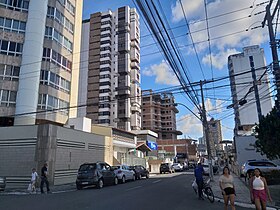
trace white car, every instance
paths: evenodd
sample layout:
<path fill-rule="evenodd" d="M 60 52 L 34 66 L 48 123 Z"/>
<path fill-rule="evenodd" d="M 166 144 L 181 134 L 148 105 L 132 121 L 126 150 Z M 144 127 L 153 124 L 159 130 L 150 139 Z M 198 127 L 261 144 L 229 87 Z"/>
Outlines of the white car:
<path fill-rule="evenodd" d="M 114 167 L 114 171 L 119 180 L 123 183 L 124 183 L 128 180 L 133 180 L 134 182 L 135 178 L 136 180 L 135 173 L 132 169 L 131 171 L 128 166 L 124 165 L 119 165 L 115 166 L 112 166 L 113 169 Z"/>
<path fill-rule="evenodd" d="M 177 171 L 183 171 L 183 167 L 184 167 L 182 164 L 178 163 L 174 163 L 173 166 L 174 170 Z"/>

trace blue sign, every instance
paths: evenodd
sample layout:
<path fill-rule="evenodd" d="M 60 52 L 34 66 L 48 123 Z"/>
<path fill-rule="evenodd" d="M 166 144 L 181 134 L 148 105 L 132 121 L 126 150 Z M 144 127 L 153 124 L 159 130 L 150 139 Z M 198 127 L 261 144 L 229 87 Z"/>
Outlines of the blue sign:
<path fill-rule="evenodd" d="M 158 148 L 157 143 L 155 142 L 147 141 L 147 146 L 152 150 L 157 150 Z"/>

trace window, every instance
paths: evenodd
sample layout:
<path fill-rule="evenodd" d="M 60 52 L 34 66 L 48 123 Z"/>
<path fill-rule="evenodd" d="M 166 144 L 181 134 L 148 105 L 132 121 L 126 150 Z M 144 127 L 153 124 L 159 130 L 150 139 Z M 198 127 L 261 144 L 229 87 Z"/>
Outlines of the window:
<path fill-rule="evenodd" d="M 53 50 L 48 48 L 44 48 L 43 52 L 43 56 L 42 60 L 44 61 L 45 60 L 50 61 L 56 64 L 56 65 L 61 67 L 69 71 L 71 71 L 72 67 L 72 62 L 70 61 L 60 54 Z"/>
<path fill-rule="evenodd" d="M 67 102 L 50 95 L 46 94 L 39 94 L 38 101 L 38 108 L 40 109 L 47 110 L 45 109 L 50 110 L 56 109 L 61 113 L 67 115 L 68 113 L 69 103 Z"/>
<path fill-rule="evenodd" d="M 29 0 L 1 0 L 0 2 L 0 6 L 6 8 L 11 9 L 9 10 L 14 10 L 18 11 L 27 12 L 28 10 L 29 4 Z"/>
<path fill-rule="evenodd" d="M 55 40 L 58 44 L 62 46 L 70 52 L 72 52 L 73 48 L 73 46 L 72 42 L 71 42 L 65 37 L 61 34 L 55 29 L 51 27 L 46 26 L 45 31 L 45 37 L 49 39 Z"/>
<path fill-rule="evenodd" d="M 54 88 L 58 89 L 67 93 L 70 93 L 70 81 L 69 81 L 54 73 L 49 71 L 43 70 L 41 70 L 40 83 L 40 84 L 47 85 L 48 85 Z"/>
<path fill-rule="evenodd" d="M 17 92 L 8 90 L 0 90 L 0 106 L 13 107 L 15 106 L 16 102 L 16 98 Z"/>
<path fill-rule="evenodd" d="M 23 44 L 9 41 L 1 40 L 0 41 L 0 53 L 5 55 L 18 56 L 22 54 L 22 50 Z"/>

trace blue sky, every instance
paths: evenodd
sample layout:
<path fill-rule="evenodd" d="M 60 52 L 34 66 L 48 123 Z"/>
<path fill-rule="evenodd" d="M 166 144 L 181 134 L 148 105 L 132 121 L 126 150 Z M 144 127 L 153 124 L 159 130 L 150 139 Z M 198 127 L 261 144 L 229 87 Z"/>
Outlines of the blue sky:
<path fill-rule="evenodd" d="M 215 0 L 207 1 L 207 7 L 209 30 L 211 48 L 212 68 L 209 56 L 209 42 L 207 42 L 208 36 L 206 26 L 204 4 L 204 0 L 182 0 L 182 2 L 189 25 L 192 36 L 187 35 L 188 31 L 182 10 L 179 0 L 160 1 L 160 2 L 169 24 L 175 37 L 188 69 L 188 73 L 192 82 L 207 79 L 216 78 L 228 76 L 227 61 L 228 55 L 235 54 L 241 52 L 243 47 L 251 45 L 260 45 L 265 51 L 267 64 L 271 63 L 271 55 L 268 38 L 267 27 L 251 30 L 252 27 L 259 26 L 265 14 L 253 15 L 266 7 L 256 5 L 263 1 L 257 0 Z M 157 90 L 162 88 L 171 87 L 179 84 L 175 76 L 162 55 L 159 51 L 154 39 L 146 27 L 144 20 L 140 12 L 141 50 L 141 88 Z M 209 89 L 205 93 L 205 98 L 209 116 L 220 119 L 222 124 L 223 139 L 232 139 L 234 123 L 232 114 L 234 110 L 229 110 L 224 108 L 231 103 L 229 80 L 225 80 L 214 84 L 214 87 L 224 85 L 224 87 L 212 89 L 213 83 L 204 87 Z M 202 136 L 202 127 L 200 122 L 184 107 L 178 106 L 180 112 L 177 116 L 177 127 L 185 134 L 179 138 L 188 137 L 197 138 Z M 84 0 L 83 19 L 89 18 L 91 13 L 106 11 L 110 9 L 113 11 L 122 6 L 136 7 L 132 0 Z M 183 103 L 197 113 L 193 106 L 186 97 L 185 94 L 176 92 L 174 96 L 177 102 Z M 195 46 L 198 56 L 196 56 L 192 43 L 192 38 L 195 44 Z"/>

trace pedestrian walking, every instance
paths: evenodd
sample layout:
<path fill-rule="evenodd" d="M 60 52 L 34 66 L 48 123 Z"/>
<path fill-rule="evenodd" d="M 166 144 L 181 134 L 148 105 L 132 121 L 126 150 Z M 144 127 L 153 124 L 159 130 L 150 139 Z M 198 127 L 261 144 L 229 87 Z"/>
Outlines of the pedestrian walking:
<path fill-rule="evenodd" d="M 38 179 L 38 175 L 35 168 L 32 168 L 31 181 L 31 192 L 36 192 L 36 184 Z"/>
<path fill-rule="evenodd" d="M 203 176 L 204 170 L 201 164 L 202 163 L 198 163 L 198 164 L 194 171 L 195 176 L 198 190 L 198 199 L 200 200 L 204 200 L 202 196 L 203 182 Z"/>
<path fill-rule="evenodd" d="M 235 189 L 234 184 L 233 177 L 234 176 L 230 175 L 230 171 L 228 166 L 225 166 L 223 169 L 223 174 L 220 176 L 219 181 L 220 188 L 222 191 L 222 193 L 224 201 L 224 210 L 227 210 L 228 208 L 228 203 L 230 200 L 231 209 L 234 210 L 235 210 L 235 203 L 234 205 L 235 199 Z"/>
<path fill-rule="evenodd" d="M 254 171 L 254 175 L 249 181 L 250 195 L 252 203 L 254 203 L 256 208 L 256 210 L 266 210 L 266 207 L 267 197 L 271 203 L 272 201 L 269 190 L 267 186 L 267 183 L 265 178 L 263 177 L 259 168 L 256 168 Z"/>
<path fill-rule="evenodd" d="M 43 188 L 45 183 L 46 183 L 47 192 L 49 193 L 50 191 L 49 186 L 49 182 L 47 177 L 48 175 L 48 165 L 49 164 L 45 163 L 41 170 L 41 181 L 40 188 L 42 195 L 44 192 Z"/>

